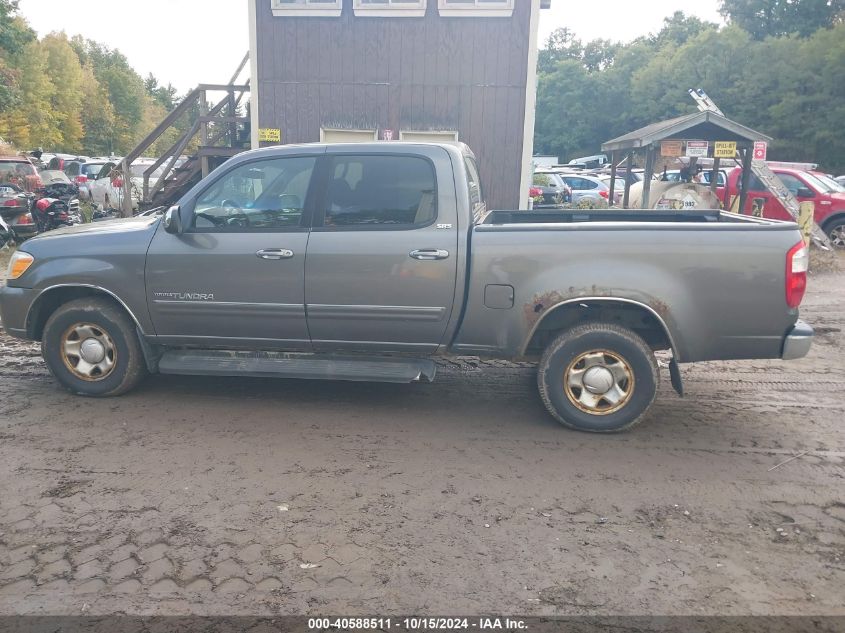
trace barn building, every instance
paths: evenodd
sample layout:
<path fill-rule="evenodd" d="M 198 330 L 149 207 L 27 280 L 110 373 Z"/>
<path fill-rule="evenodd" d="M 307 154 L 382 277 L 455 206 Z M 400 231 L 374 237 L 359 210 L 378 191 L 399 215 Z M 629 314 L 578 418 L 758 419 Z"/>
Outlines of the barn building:
<path fill-rule="evenodd" d="M 250 0 L 251 113 L 252 147 L 273 143 L 405 141 L 465 142 L 476 153 L 490 208 L 526 208 L 532 168 L 538 25 L 541 8 L 547 8 L 551 0 Z"/>

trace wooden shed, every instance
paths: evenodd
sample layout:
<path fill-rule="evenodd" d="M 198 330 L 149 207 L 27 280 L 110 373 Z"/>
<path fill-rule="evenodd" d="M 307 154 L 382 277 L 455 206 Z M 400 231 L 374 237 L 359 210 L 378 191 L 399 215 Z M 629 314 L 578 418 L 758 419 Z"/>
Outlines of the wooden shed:
<path fill-rule="evenodd" d="M 490 208 L 526 208 L 532 168 L 538 21 L 541 8 L 547 8 L 551 0 L 248 0 L 250 9 L 252 147 L 275 143 L 390 141 L 402 140 L 464 142 L 476 152 Z"/>

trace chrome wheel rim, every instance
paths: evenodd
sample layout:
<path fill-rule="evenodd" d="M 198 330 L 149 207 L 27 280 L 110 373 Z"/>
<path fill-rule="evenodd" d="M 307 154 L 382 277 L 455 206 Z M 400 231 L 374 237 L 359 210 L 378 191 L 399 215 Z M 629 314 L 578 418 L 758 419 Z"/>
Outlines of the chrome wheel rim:
<path fill-rule="evenodd" d="M 829 236 L 832 244 L 835 248 L 845 249 L 845 225 L 839 225 L 832 229 Z"/>
<path fill-rule="evenodd" d="M 564 390 L 570 402 L 580 410 L 593 415 L 608 415 L 623 408 L 630 400 L 633 394 L 635 382 L 633 370 L 628 362 L 619 354 L 606 350 L 593 350 L 579 355 L 568 366 L 564 375 Z"/>
<path fill-rule="evenodd" d="M 62 358 L 67 368 L 75 377 L 87 381 L 101 381 L 110 375 L 116 366 L 117 351 L 113 341 L 108 332 L 101 327 L 90 323 L 80 323 L 72 326 L 65 331 L 61 339 Z"/>

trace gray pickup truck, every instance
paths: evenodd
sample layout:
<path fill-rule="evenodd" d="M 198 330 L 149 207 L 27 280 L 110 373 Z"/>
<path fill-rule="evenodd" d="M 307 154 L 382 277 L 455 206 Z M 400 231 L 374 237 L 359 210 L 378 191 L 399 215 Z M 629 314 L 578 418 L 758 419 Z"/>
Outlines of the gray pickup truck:
<path fill-rule="evenodd" d="M 41 341 L 44 358 L 55 378 L 74 393 L 92 396 L 118 395 L 134 387 L 146 373 L 248 376 L 402 382 L 434 378 L 437 356 L 458 355 L 537 360 L 539 394 L 553 417 L 566 426 L 589 431 L 618 431 L 639 422 L 655 398 L 659 375 L 654 350 L 672 350 L 672 385 L 682 393 L 678 363 L 747 358 L 795 359 L 808 353 L 814 331 L 798 319 L 798 306 L 805 290 L 808 255 L 795 224 L 710 211 L 487 211 L 473 154 L 465 147 L 432 144 L 374 143 L 357 145 L 307 145 L 270 148 L 239 154 L 202 181 L 160 218 L 135 218 L 58 230 L 29 241 L 14 255 L 0 301 L 4 328 L 12 336 Z"/>

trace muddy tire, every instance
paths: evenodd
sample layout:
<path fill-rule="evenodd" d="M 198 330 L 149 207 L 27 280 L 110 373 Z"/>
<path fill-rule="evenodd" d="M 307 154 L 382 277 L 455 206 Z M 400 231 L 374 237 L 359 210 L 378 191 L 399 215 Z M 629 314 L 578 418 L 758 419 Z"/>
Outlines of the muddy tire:
<path fill-rule="evenodd" d="M 651 350 L 637 334 L 625 328 L 610 324 L 585 324 L 566 331 L 553 340 L 545 350 L 538 369 L 538 386 L 541 398 L 552 416 L 562 424 L 576 430 L 592 432 L 617 432 L 629 429 L 641 421 L 654 400 L 659 382 L 659 375 L 656 360 Z"/>
<path fill-rule="evenodd" d="M 146 375 L 146 365 L 133 321 L 118 305 L 106 299 L 93 299 L 87 298 L 72 301 L 59 307 L 48 320 L 45 326 L 42 339 L 42 354 L 51 373 L 68 390 L 80 396 L 104 397 L 121 395 L 136 386 Z"/>

